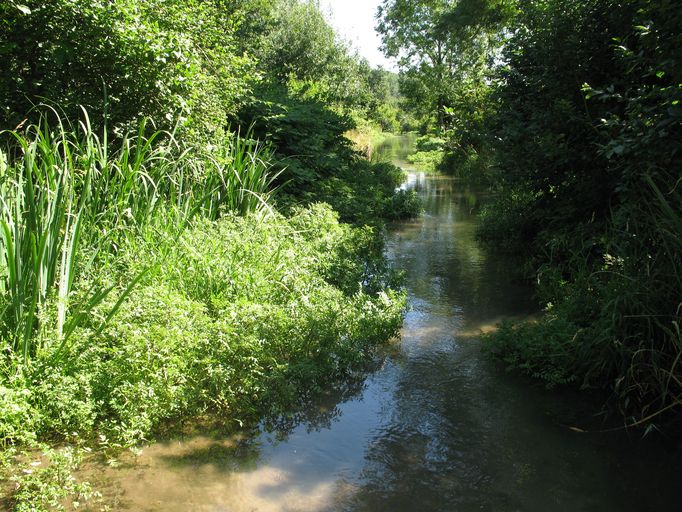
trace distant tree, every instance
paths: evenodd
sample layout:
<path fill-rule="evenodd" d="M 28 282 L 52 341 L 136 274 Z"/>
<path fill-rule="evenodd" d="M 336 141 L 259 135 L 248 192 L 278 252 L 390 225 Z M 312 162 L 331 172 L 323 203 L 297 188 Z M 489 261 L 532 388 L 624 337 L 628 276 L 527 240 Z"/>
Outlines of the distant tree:
<path fill-rule="evenodd" d="M 354 108 L 366 109 L 370 100 L 367 80 L 370 70 L 368 64 L 352 52 L 347 44 L 339 38 L 320 10 L 316 1 L 277 0 L 272 13 L 272 28 L 262 33 L 257 54 L 260 61 L 260 67 L 266 80 L 288 85 L 292 91 L 330 103 L 346 110 Z"/>
<path fill-rule="evenodd" d="M 401 102 L 402 98 L 399 88 L 399 78 L 397 74 L 386 70 L 382 68 L 377 68 L 370 71 L 368 78 L 368 85 L 372 98 L 372 103 L 368 114 L 371 119 L 379 124 L 385 131 L 394 132 L 400 131 L 403 127 Z"/>
<path fill-rule="evenodd" d="M 441 23 L 442 17 L 453 5 L 452 0 L 384 0 L 377 12 L 378 22 L 377 29 L 382 37 L 382 49 L 387 56 L 399 58 L 399 65 L 405 76 L 404 92 L 415 101 L 417 107 L 426 105 L 427 110 L 435 111 L 439 127 L 444 127 L 445 115 L 444 108 L 447 104 L 450 90 L 455 77 L 456 51 L 448 28 Z"/>
<path fill-rule="evenodd" d="M 448 108 L 456 104 L 463 92 L 469 94 L 473 82 L 483 83 L 482 71 L 490 62 L 498 43 L 502 23 L 513 11 L 513 0 L 384 0 L 377 12 L 378 23 L 376 28 L 382 37 L 382 48 L 387 57 L 398 57 L 402 75 L 402 92 L 412 100 L 412 105 L 419 114 L 435 116 L 438 129 L 446 129 Z"/>

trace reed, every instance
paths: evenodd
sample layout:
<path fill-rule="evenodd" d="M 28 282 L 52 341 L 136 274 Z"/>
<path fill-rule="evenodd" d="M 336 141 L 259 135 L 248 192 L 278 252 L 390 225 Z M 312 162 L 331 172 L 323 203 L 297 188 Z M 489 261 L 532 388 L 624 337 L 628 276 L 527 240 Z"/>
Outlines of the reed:
<path fill-rule="evenodd" d="M 225 210 L 245 215 L 267 208 L 277 174 L 270 172 L 271 149 L 258 141 L 237 134 L 225 140 L 210 157 L 182 147 L 170 132 L 155 131 L 147 137 L 148 122 L 142 121 L 136 133 L 126 135 L 115 145 L 109 141 L 106 129 L 99 136 L 92 128 L 86 111 L 76 128 L 62 121 L 56 111 L 52 110 L 42 120 L 21 130 L 1 132 L 7 150 L 0 152 L 0 328 L 3 341 L 26 362 L 48 342 L 60 353 L 76 327 L 86 321 L 89 313 L 117 288 L 125 298 L 140 276 L 133 276 L 125 285 L 91 286 L 76 305 L 71 304 L 77 275 L 91 274 L 93 264 L 97 261 L 99 270 L 115 259 L 117 246 L 133 238 L 160 216 L 176 221 L 166 229 L 180 230 L 197 215 L 215 219 Z M 56 308 L 54 331 L 48 337 L 43 335 L 45 311 Z M 120 305 L 120 299 L 105 319 L 109 319 Z M 82 258 L 85 247 L 90 257 Z"/>
<path fill-rule="evenodd" d="M 36 352 L 38 339 L 35 335 L 41 310 L 51 298 L 55 297 L 57 305 L 57 328 L 59 337 L 64 332 L 70 291 L 73 285 L 78 252 L 83 226 L 82 222 L 84 203 L 81 199 L 83 195 L 77 191 L 77 176 L 72 145 L 62 125 L 56 134 L 52 133 L 46 124 L 28 126 L 24 134 L 9 131 L 14 150 L 19 156 L 10 163 L 4 157 L 0 177 L 0 290 L 3 296 L 2 317 L 3 337 L 9 338 L 13 349 L 26 360 Z"/>
<path fill-rule="evenodd" d="M 223 211 L 229 211 L 244 215 L 267 209 L 271 194 L 276 190 L 275 183 L 282 171 L 272 172 L 273 151 L 271 147 L 253 138 L 251 129 L 243 136 L 238 132 L 230 137 L 227 142 L 219 146 L 214 155 L 205 161 L 204 178 L 194 185 L 193 196 L 199 198 L 199 206 L 204 216 L 215 219 Z"/>

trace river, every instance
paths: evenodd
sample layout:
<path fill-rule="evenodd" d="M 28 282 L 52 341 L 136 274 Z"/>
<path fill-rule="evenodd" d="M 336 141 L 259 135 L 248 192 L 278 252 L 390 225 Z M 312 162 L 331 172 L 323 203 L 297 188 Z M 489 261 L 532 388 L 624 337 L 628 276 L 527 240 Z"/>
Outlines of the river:
<path fill-rule="evenodd" d="M 527 288 L 511 280 L 508 263 L 485 253 L 474 239 L 478 212 L 486 197 L 449 178 L 411 173 L 405 186 L 416 190 L 424 200 L 426 212 L 420 219 L 391 226 L 386 252 L 394 267 L 405 271 L 409 305 L 400 339 L 381 349 L 371 368 L 328 392 L 304 409 L 263 423 L 252 436 L 193 435 L 147 446 L 138 457 L 123 458 L 119 467 L 103 469 L 92 478 L 115 510 L 236 512 L 257 511 L 352 511 L 631 512 L 678 510 L 679 465 L 660 440 L 640 441 L 639 434 L 582 432 L 599 427 L 598 419 L 584 420 L 593 407 L 575 392 L 552 392 L 506 372 L 481 352 L 481 333 L 492 329 L 503 318 L 528 316 L 536 310 Z"/>

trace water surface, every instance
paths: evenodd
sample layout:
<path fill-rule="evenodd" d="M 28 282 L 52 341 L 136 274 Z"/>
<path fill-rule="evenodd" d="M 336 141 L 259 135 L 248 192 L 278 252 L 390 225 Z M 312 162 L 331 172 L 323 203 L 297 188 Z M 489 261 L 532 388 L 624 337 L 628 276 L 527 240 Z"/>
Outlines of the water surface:
<path fill-rule="evenodd" d="M 434 511 L 625 512 L 679 510 L 674 457 L 658 442 L 643 443 L 619 434 L 578 433 L 574 428 L 599 425 L 595 420 L 585 422 L 586 412 L 579 396 L 553 393 L 504 372 L 481 353 L 480 333 L 492 329 L 502 318 L 527 316 L 535 310 L 528 288 L 512 281 L 506 261 L 485 254 L 475 240 L 476 215 L 486 198 L 449 178 L 411 174 L 406 186 L 416 189 L 425 200 L 426 214 L 418 220 L 391 227 L 386 252 L 395 267 L 405 270 L 410 307 L 399 339 L 379 352 L 373 368 L 323 395 L 308 407 L 262 426 L 256 434 L 241 437 L 193 436 L 148 446 L 138 458 L 126 460 L 119 468 L 102 470 L 95 480 L 116 510 L 153 511 Z"/>

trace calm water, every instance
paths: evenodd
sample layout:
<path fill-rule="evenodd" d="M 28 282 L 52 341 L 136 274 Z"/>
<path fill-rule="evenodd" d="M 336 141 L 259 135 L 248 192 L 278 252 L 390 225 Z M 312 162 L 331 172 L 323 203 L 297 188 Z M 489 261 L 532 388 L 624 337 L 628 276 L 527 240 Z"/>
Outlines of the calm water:
<path fill-rule="evenodd" d="M 376 162 L 388 161 L 392 162 L 406 170 L 411 170 L 415 166 L 407 161 L 407 157 L 415 151 L 415 146 L 418 135 L 415 133 L 409 133 L 409 134 L 397 136 L 395 135 L 390 135 L 385 139 L 378 146 L 373 149 L 372 156 L 372 160 Z"/>
<path fill-rule="evenodd" d="M 372 370 L 327 393 L 308 408 L 275 421 L 246 437 L 194 436 L 149 446 L 138 458 L 130 457 L 117 469 L 99 469 L 92 478 L 118 510 L 151 511 L 492 511 L 587 511 L 680 511 L 677 487 L 681 482 L 677 456 L 659 442 L 642 443 L 617 434 L 577 433 L 569 427 L 587 427 L 582 401 L 574 396 L 553 394 L 506 373 L 481 355 L 480 332 L 490 330 L 502 317 L 524 317 L 535 310 L 527 289 L 510 282 L 505 262 L 487 256 L 475 242 L 476 213 L 485 197 L 467 190 L 451 179 L 411 174 L 408 184 L 425 198 L 426 213 L 421 219 L 392 227 L 387 252 L 395 267 L 406 270 L 410 306 L 400 340 L 382 350 Z"/>

